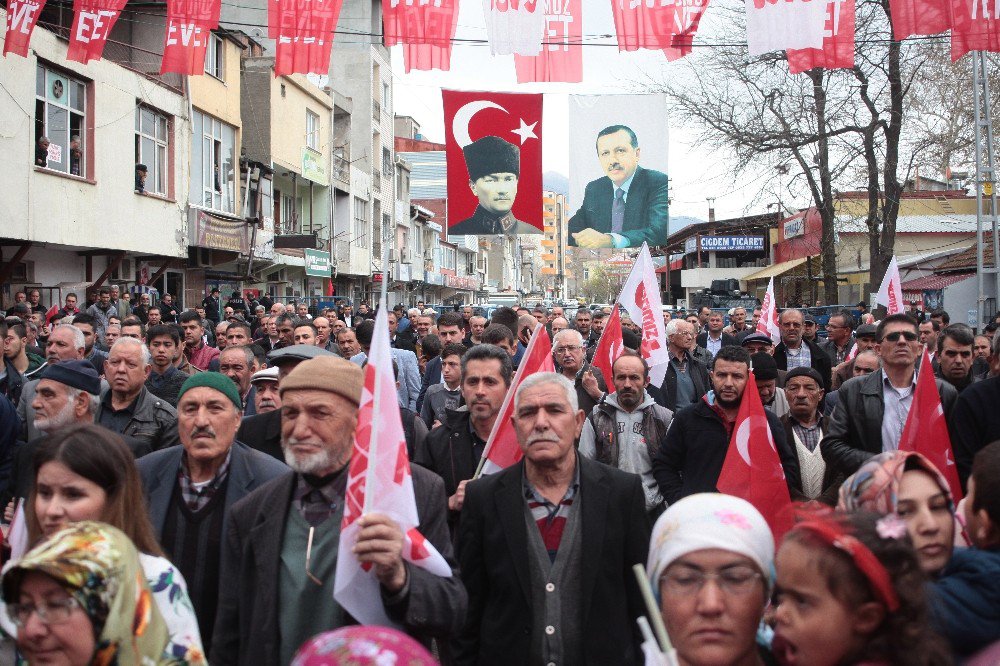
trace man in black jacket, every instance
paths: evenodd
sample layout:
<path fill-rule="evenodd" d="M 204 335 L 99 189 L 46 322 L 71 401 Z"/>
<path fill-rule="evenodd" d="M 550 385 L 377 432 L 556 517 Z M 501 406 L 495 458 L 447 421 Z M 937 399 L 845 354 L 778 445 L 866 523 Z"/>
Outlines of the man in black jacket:
<path fill-rule="evenodd" d="M 705 349 L 713 356 L 723 347 L 737 345 L 738 343 L 736 337 L 723 332 L 724 324 L 724 319 L 722 313 L 713 311 L 709 315 L 707 323 L 707 329 L 696 337 L 696 345 Z"/>
<path fill-rule="evenodd" d="M 690 350 L 694 332 L 693 324 L 682 319 L 673 319 L 665 325 L 668 342 L 669 364 L 659 391 L 649 392 L 660 404 L 673 412 L 696 402 L 704 396 L 710 387 L 708 370 L 706 365 L 693 357 Z"/>
<path fill-rule="evenodd" d="M 750 356 L 743 347 L 723 347 L 713 359 L 710 377 L 714 391 L 698 402 L 675 412 L 672 423 L 652 464 L 653 474 L 668 505 L 694 493 L 705 492 L 716 492 L 716 486 L 728 449 L 736 419 L 749 379 Z M 790 491 L 800 486 L 800 476 L 798 459 L 793 448 L 788 445 L 784 428 L 774 413 L 764 410 Z"/>
<path fill-rule="evenodd" d="M 916 367 L 921 351 L 916 320 L 905 314 L 895 314 L 887 317 L 879 324 L 876 336 L 879 341 L 882 370 L 847 380 L 838 391 L 838 403 L 830 417 L 821 446 L 823 457 L 829 467 L 846 476 L 853 474 L 867 459 L 879 453 L 896 450 L 912 404 L 916 381 Z M 949 417 L 958 396 L 955 388 L 939 379 L 935 379 L 945 417 Z"/>
<path fill-rule="evenodd" d="M 775 348 L 773 355 L 779 370 L 790 370 L 796 367 L 811 367 L 817 370 L 824 382 L 823 388 L 826 393 L 830 390 L 831 378 L 831 357 L 816 344 L 803 338 L 804 324 L 804 315 L 800 310 L 788 309 L 782 312 L 779 318 L 781 329 L 781 341 Z"/>

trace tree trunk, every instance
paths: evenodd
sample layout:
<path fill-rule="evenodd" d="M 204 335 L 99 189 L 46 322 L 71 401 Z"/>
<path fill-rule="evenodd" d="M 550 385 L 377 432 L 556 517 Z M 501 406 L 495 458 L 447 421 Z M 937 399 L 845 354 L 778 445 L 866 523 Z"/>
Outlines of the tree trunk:
<path fill-rule="evenodd" d="M 829 305 L 839 303 L 837 276 L 836 251 L 834 242 L 835 234 L 835 220 L 834 199 L 829 159 L 829 140 L 827 134 L 826 105 L 827 101 L 826 92 L 823 86 L 824 78 L 824 70 L 817 68 L 809 71 L 808 75 L 812 82 L 818 136 L 817 155 L 820 179 L 820 197 L 816 201 L 822 220 L 821 242 L 820 246 L 822 263 L 821 271 L 824 284 L 824 302 Z"/>

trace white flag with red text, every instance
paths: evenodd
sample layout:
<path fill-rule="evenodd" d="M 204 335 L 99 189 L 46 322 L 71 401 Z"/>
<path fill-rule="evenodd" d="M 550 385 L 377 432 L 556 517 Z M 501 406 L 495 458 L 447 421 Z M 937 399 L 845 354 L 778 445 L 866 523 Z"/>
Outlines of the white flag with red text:
<path fill-rule="evenodd" d="M 827 12 L 827 3 L 819 0 L 745 0 L 747 16 L 747 37 L 750 56 L 755 56 L 775 50 L 798 49 L 822 49 Z"/>
<path fill-rule="evenodd" d="M 29 549 L 29 540 L 25 513 L 24 508 L 24 500 L 19 498 L 17 504 L 12 522 L 11 522 L 7 536 L 7 543 L 10 548 L 10 561 L 20 560 Z"/>
<path fill-rule="evenodd" d="M 383 606 L 378 582 L 371 567 L 361 564 L 352 552 L 360 529 L 358 519 L 367 512 L 384 514 L 396 522 L 407 538 L 402 554 L 405 560 L 438 576 L 451 577 L 451 568 L 439 552 L 417 529 L 419 524 L 412 479 L 398 403 L 389 339 L 386 309 L 381 307 L 376 317 L 374 334 L 365 371 L 365 382 L 359 409 L 354 449 L 349 469 L 337 563 L 334 597 L 347 612 L 361 624 L 396 626 L 388 617 Z"/>
<path fill-rule="evenodd" d="M 538 324 L 535 329 L 505 397 L 483 452 L 479 475 L 498 472 L 518 462 L 523 455 L 511 419 L 514 408 L 514 395 L 523 378 L 539 372 L 555 372 L 550 338 L 542 325 Z"/>
<path fill-rule="evenodd" d="M 887 269 L 881 285 L 877 294 L 876 303 L 885 305 L 887 309 L 887 315 L 890 315 L 905 312 L 899 271 L 897 261 L 895 256 L 893 256 Z"/>
<path fill-rule="evenodd" d="M 776 303 L 774 293 L 773 277 L 771 277 L 761 307 L 761 316 L 757 324 L 756 332 L 769 335 L 774 344 L 780 343 L 780 329 Z"/>
<path fill-rule="evenodd" d="M 650 383 L 657 386 L 661 384 L 665 375 L 669 361 L 659 284 L 652 261 L 648 245 L 644 242 L 619 297 L 619 302 L 630 316 L 642 329 L 640 351 L 649 366 Z"/>
<path fill-rule="evenodd" d="M 545 4 L 544 0 L 483 0 L 483 7 L 486 21 L 487 33 L 492 55 L 506 55 L 515 54 L 525 56 L 537 56 L 541 49 L 546 20 Z"/>

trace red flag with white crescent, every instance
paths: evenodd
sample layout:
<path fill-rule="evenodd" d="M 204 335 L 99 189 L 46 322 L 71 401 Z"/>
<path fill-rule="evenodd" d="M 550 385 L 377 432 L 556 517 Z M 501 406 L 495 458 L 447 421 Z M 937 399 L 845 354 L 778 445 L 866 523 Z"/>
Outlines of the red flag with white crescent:
<path fill-rule="evenodd" d="M 716 484 L 718 491 L 747 500 L 761 513 L 771 527 L 776 543 L 780 543 L 782 536 L 791 528 L 793 520 L 790 496 L 784 472 L 759 394 L 754 388 L 756 380 L 751 370 L 747 384 L 748 389 L 744 391 L 728 450 Z"/>
<path fill-rule="evenodd" d="M 74 0 L 74 20 L 70 32 L 70 40 L 67 52 L 67 59 L 84 63 L 101 58 L 106 42 L 122 10 L 125 6 L 127 0 Z"/>
<path fill-rule="evenodd" d="M 396 626 L 386 615 L 377 579 L 369 567 L 363 567 L 352 553 L 360 528 L 357 520 L 367 513 L 382 513 L 396 522 L 406 537 L 402 558 L 441 577 L 451 577 L 451 569 L 437 549 L 418 532 L 419 518 L 416 507 L 412 478 L 398 404 L 389 339 L 386 308 L 379 308 L 375 321 L 375 331 L 365 371 L 365 383 L 359 408 L 354 450 L 349 467 L 337 562 L 334 596 L 344 609 L 361 624 Z"/>
<path fill-rule="evenodd" d="M 500 471 L 518 462 L 523 456 L 511 419 L 514 409 L 514 396 L 519 385 L 524 378 L 539 372 L 555 372 L 550 338 L 541 323 L 535 329 L 505 397 L 483 452 L 480 474 L 488 474 Z"/>
<path fill-rule="evenodd" d="M 583 23 L 582 0 L 546 0 L 545 26 L 541 53 L 535 56 L 527 56 L 515 55 L 514 59 L 518 83 L 541 82 L 560 82 L 577 83 L 582 82 L 583 63 L 582 46 L 582 29 Z"/>
<path fill-rule="evenodd" d="M 934 464 L 946 479 L 956 503 L 963 497 L 962 490 L 958 475 L 949 433 L 928 351 L 924 349 L 911 405 L 902 433 L 899 444 L 899 450 L 916 452 L 923 455 Z"/>

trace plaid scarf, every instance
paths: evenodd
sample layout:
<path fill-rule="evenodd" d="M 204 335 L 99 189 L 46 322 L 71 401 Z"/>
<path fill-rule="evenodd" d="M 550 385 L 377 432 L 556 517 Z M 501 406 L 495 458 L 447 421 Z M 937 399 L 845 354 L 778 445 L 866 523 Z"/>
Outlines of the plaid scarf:
<path fill-rule="evenodd" d="M 182 464 L 178 473 L 178 480 L 182 494 L 182 498 L 191 512 L 196 512 L 205 507 L 214 496 L 227 478 L 231 459 L 231 448 L 224 461 L 215 475 L 208 483 L 197 487 L 190 477 L 188 470 L 187 453 L 183 453 Z"/>

